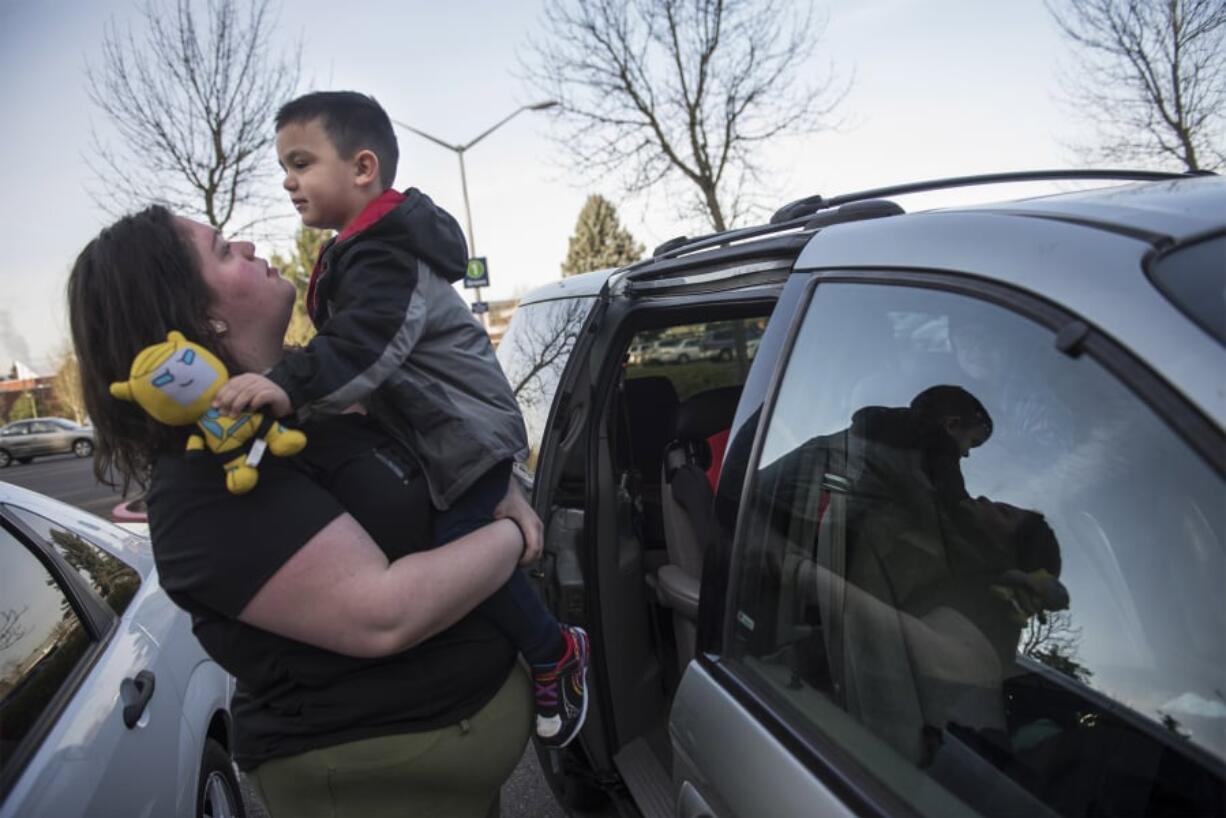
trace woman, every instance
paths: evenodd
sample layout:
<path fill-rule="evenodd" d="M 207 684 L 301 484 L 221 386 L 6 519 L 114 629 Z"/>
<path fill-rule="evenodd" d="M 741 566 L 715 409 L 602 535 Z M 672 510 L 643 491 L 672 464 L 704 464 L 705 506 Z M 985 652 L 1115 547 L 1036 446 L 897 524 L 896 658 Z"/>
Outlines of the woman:
<path fill-rule="evenodd" d="M 274 815 L 484 815 L 497 810 L 498 788 L 521 756 L 529 728 L 529 690 L 512 648 L 495 628 L 469 611 L 508 579 L 516 564 L 539 555 L 541 525 L 520 491 L 510 488 L 499 510 L 507 517 L 438 549 L 418 551 L 430 541 L 430 503 L 414 461 L 360 413 L 307 424 L 308 448 L 294 459 L 264 458 L 258 486 L 245 496 L 226 491 L 218 462 L 206 453 L 183 453 L 188 430 L 161 426 L 134 406 L 111 398 L 108 384 L 125 378 L 136 352 L 175 329 L 215 352 L 233 373 L 265 370 L 278 360 L 296 289 L 244 242 L 228 242 L 212 229 L 154 206 L 108 227 L 80 254 L 68 282 L 70 318 L 87 407 L 97 430 L 96 472 L 147 488 L 151 534 L 162 584 L 175 602 L 193 615 L 194 631 L 207 651 L 238 680 L 233 706 L 235 755 Z"/>

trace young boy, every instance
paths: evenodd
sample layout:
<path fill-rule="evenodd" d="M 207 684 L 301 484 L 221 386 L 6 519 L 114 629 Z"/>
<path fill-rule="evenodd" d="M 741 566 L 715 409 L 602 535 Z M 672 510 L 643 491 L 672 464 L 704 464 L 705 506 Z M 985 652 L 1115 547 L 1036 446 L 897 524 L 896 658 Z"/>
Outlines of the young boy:
<path fill-rule="evenodd" d="M 306 305 L 319 334 L 303 349 L 290 352 L 269 373 L 236 375 L 219 394 L 215 404 L 228 415 L 266 404 L 277 417 L 295 411 L 300 421 L 316 414 L 337 414 L 358 402 L 418 457 L 436 507 L 434 543 L 446 543 L 493 520 L 495 507 L 508 488 L 513 459 L 528 449 L 523 419 L 488 337 L 452 285 L 464 275 L 468 258 L 464 237 L 456 221 L 415 188 L 401 194 L 392 188 L 399 153 L 389 117 L 373 98 L 352 92 L 319 92 L 286 103 L 276 116 L 278 158 L 285 172 L 284 186 L 306 226 L 340 231 L 323 249 L 310 279 Z M 477 609 L 502 629 L 532 666 L 536 692 L 538 736 L 549 746 L 563 747 L 575 737 L 585 718 L 588 639 L 582 628 L 558 625 L 519 571 Z"/>

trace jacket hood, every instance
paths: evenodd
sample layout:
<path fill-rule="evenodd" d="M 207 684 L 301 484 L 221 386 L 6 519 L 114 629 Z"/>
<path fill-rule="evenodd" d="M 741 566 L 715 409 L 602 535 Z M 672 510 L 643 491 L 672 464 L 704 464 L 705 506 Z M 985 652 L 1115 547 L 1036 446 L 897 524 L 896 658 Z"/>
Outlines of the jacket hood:
<path fill-rule="evenodd" d="M 414 254 L 450 283 L 454 283 L 464 278 L 468 260 L 467 244 L 463 232 L 454 217 L 438 206 L 425 194 L 415 188 L 410 188 L 405 192 L 406 200 L 396 209 L 401 217 L 401 228 L 406 231 L 406 239 Z"/>

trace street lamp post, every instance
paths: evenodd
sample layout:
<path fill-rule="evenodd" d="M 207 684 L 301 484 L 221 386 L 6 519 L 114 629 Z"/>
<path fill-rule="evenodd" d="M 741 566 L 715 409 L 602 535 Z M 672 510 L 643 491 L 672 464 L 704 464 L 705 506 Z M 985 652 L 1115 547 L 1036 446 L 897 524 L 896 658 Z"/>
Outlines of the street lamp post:
<path fill-rule="evenodd" d="M 519 114 L 526 110 L 533 111 L 545 110 L 557 106 L 557 101 L 550 100 L 529 105 L 521 106 L 465 144 L 454 145 L 400 121 L 393 119 L 394 124 L 457 154 L 460 170 L 469 254 L 470 258 L 476 256 L 475 242 L 467 184 L 467 180 L 464 159 L 465 152 Z M 475 304 L 481 304 L 481 287 L 476 287 L 475 292 Z M 488 326 L 486 315 L 482 311 L 481 316 L 482 323 Z"/>

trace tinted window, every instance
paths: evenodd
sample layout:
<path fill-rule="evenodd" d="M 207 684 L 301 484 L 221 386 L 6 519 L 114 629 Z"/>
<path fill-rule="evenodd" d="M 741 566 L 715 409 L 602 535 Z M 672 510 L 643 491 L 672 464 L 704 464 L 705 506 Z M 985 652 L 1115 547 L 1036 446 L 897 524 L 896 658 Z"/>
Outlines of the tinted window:
<path fill-rule="evenodd" d="M 42 563 L 19 541 L 0 527 L 0 706 L 0 765 L 7 765 L 21 742 L 30 732 L 77 665 L 88 646 L 88 635 L 64 592 Z"/>
<path fill-rule="evenodd" d="M 515 312 L 507 331 L 498 347 L 497 356 L 523 412 L 531 451 L 525 466 L 534 474 L 541 443 L 558 383 L 580 331 L 594 302 L 595 298 L 552 300 L 520 306 Z"/>
<path fill-rule="evenodd" d="M 13 506 L 5 506 L 46 541 L 88 582 L 103 601 L 119 616 L 125 611 L 140 585 L 140 575 L 130 567 L 73 530 L 24 509 Z"/>
<path fill-rule="evenodd" d="M 1074 360 L 1056 351 L 1051 332 L 1003 309 L 952 294 L 883 286 L 827 284 L 818 288 L 781 384 L 750 486 L 747 527 L 742 532 L 729 642 L 747 677 L 774 699 L 785 718 L 834 740 L 924 814 L 949 815 L 956 800 L 983 814 L 1065 815 L 1222 814 L 1226 752 L 1226 518 L 1224 481 L 1140 400 L 1087 355 Z"/>
<path fill-rule="evenodd" d="M 1202 327 L 1226 344 L 1226 236 L 1220 236 L 1186 247 L 1180 248 L 1158 259 L 1151 267 L 1151 279 L 1167 297 Z"/>

